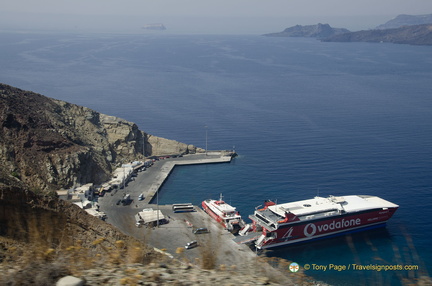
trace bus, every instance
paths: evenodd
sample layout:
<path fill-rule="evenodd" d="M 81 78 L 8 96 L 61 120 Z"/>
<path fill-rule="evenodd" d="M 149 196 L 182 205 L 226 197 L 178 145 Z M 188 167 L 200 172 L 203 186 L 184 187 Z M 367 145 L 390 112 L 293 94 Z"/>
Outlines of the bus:
<path fill-rule="evenodd" d="M 183 212 L 194 212 L 195 210 L 194 205 L 193 207 L 192 203 L 187 203 L 185 204 L 174 204 L 172 205 L 172 209 L 174 213 Z"/>

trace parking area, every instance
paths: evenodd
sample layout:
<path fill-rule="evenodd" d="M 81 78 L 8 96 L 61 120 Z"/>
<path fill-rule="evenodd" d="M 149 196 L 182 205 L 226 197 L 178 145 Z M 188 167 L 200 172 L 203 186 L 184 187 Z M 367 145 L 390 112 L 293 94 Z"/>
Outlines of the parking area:
<path fill-rule="evenodd" d="M 156 205 L 157 199 L 151 200 L 163 182 L 176 164 L 200 164 L 208 162 L 230 162 L 225 159 L 219 160 L 217 156 L 208 156 L 202 154 L 195 156 L 175 158 L 159 161 L 152 166 L 141 172 L 123 189 L 119 189 L 108 192 L 99 199 L 100 208 L 108 215 L 107 222 L 115 226 L 125 233 L 144 241 L 152 246 L 166 251 L 175 257 L 192 261 L 210 256 L 214 259 L 216 264 L 235 265 L 242 265 L 245 259 L 255 259 L 255 254 L 245 245 L 239 245 L 232 240 L 234 236 L 227 231 L 196 205 L 194 212 L 174 212 L 171 205 Z M 168 222 L 157 226 L 148 226 L 136 227 L 135 215 L 145 208 L 151 208 L 161 211 Z M 186 250 L 185 246 L 192 241 L 197 241 L 197 246 Z M 207 228 L 210 232 L 194 233 L 197 228 Z M 129 194 L 130 200 L 127 204 L 118 203 Z M 145 199 L 139 199 L 141 194 Z M 177 252 L 182 247 L 181 253 Z"/>
<path fill-rule="evenodd" d="M 169 215 L 169 223 L 148 229 L 142 229 L 149 241 L 149 244 L 160 249 L 164 249 L 169 253 L 178 258 L 183 257 L 187 258 L 189 261 L 193 261 L 197 258 L 202 259 L 206 256 L 212 256 L 215 260 L 217 264 L 242 265 L 245 259 L 254 259 L 256 255 L 245 245 L 239 245 L 233 241 L 234 236 L 226 230 L 203 211 L 198 208 L 196 212 L 178 213 L 173 213 L 170 205 L 161 207 L 162 212 Z M 185 249 L 181 255 L 177 253 L 177 248 L 184 248 L 186 244 L 193 241 L 197 241 L 198 246 L 190 249 Z M 198 228 L 206 228 L 209 232 L 204 232 L 194 233 Z"/>

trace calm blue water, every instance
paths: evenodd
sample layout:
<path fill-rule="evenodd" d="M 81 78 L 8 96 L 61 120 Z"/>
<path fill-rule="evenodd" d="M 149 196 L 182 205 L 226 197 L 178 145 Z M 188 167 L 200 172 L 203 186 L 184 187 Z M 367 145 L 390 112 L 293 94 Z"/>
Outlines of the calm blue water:
<path fill-rule="evenodd" d="M 432 48 L 403 45 L 356 43 L 322 43 L 313 39 L 269 38 L 260 36 L 152 35 L 58 35 L 0 34 L 0 81 L 5 83 L 84 106 L 132 121 L 148 133 L 204 147 L 206 126 L 208 126 L 208 149 L 235 149 L 240 155 L 230 164 L 178 167 L 163 187 L 160 197 L 161 203 L 190 202 L 198 204 L 205 198 L 217 198 L 221 192 L 246 217 L 267 198 L 283 202 L 311 198 L 318 193 L 323 196 L 358 194 L 378 195 L 401 206 L 385 229 L 269 251 L 266 255 L 282 257 L 301 264 L 362 264 L 411 264 L 419 266 L 420 271 L 306 271 L 314 278 L 337 285 L 398 285 L 401 278 L 431 273 L 432 254 L 429 244 L 432 233 L 432 163 Z"/>

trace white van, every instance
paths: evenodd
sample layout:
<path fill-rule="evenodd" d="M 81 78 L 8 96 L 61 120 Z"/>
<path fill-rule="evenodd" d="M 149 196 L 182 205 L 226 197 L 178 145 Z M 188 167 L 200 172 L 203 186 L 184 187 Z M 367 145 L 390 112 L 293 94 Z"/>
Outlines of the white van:
<path fill-rule="evenodd" d="M 186 247 L 184 248 L 189 249 L 197 247 L 198 245 L 197 241 L 192 241 L 188 243 L 184 246 Z"/>

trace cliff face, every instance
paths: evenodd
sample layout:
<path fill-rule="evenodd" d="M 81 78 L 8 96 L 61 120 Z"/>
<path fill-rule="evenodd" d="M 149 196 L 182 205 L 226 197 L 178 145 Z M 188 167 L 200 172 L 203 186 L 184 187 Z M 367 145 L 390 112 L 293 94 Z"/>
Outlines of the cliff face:
<path fill-rule="evenodd" d="M 119 164 L 143 158 L 143 149 L 146 156 L 195 152 L 196 148 L 179 142 L 149 135 L 139 130 L 135 124 L 119 118 L 98 113 L 88 108 L 53 99 L 31 92 L 21 90 L 4 84 L 0 84 L 0 159 L 2 163 L 0 167 L 0 185 L 17 185 L 24 184 L 35 190 L 53 190 L 71 187 L 75 184 L 83 184 L 89 182 L 98 183 L 108 180 L 113 168 Z"/>
<path fill-rule="evenodd" d="M 283 31 L 278 33 L 274 33 L 266 34 L 263 36 L 282 37 L 307 37 L 322 38 L 349 32 L 349 30 L 341 28 L 333 28 L 328 24 L 322 24 L 320 23 L 316 25 L 308 25 L 304 26 L 298 25 L 288 28 Z"/>

